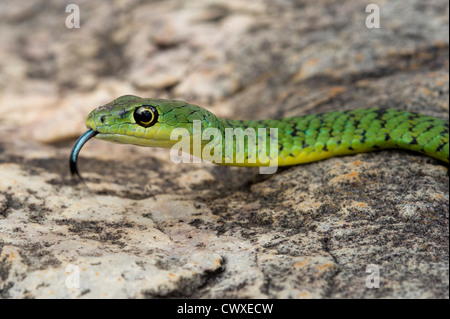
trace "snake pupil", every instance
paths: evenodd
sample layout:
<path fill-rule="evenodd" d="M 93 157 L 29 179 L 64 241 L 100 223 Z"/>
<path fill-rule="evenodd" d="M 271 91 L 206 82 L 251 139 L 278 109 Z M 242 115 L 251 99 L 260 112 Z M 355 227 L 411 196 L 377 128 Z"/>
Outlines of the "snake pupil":
<path fill-rule="evenodd" d="M 142 106 L 138 108 L 137 108 L 134 113 L 134 118 L 137 124 L 138 124 L 144 127 L 149 127 L 156 123 L 156 122 L 158 118 L 158 113 L 155 107 L 151 106 Z"/>

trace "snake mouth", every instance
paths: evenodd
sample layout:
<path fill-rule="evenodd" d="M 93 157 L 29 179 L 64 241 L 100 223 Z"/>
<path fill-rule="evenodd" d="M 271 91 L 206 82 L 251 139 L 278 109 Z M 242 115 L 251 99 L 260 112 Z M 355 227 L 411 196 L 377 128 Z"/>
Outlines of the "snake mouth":
<path fill-rule="evenodd" d="M 111 142 L 121 144 L 130 144 L 134 145 L 147 147 L 149 146 L 167 148 L 171 148 L 178 140 L 172 140 L 169 138 L 161 137 L 163 138 L 146 138 L 129 135 L 116 133 L 105 133 L 97 132 L 95 137 L 101 140 L 105 140 Z"/>
<path fill-rule="evenodd" d="M 87 130 L 82 136 L 80 136 L 74 145 L 71 152 L 69 161 L 70 169 L 72 175 L 78 175 L 81 179 L 81 176 L 77 168 L 77 163 L 78 155 L 81 149 L 86 142 L 98 134 L 98 132 L 91 129 Z"/>

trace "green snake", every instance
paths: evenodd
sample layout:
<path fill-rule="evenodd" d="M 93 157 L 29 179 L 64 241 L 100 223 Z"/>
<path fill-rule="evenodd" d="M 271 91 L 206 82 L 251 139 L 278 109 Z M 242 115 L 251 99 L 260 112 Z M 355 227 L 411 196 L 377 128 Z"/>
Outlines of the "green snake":
<path fill-rule="evenodd" d="M 276 166 L 283 166 L 307 163 L 333 157 L 386 149 L 402 149 L 421 153 L 449 164 L 449 122 L 441 119 L 412 112 L 386 108 L 371 108 L 332 112 L 279 119 L 257 120 L 233 120 L 219 118 L 209 111 L 201 107 L 181 101 L 148 98 L 126 95 L 94 110 L 87 117 L 86 124 L 88 131 L 81 136 L 74 146 L 70 158 L 70 166 L 72 174 L 79 174 L 77 168 L 77 157 L 83 145 L 94 136 L 99 139 L 119 143 L 168 148 L 172 148 L 179 141 L 170 137 L 174 129 L 184 129 L 192 135 L 195 121 L 201 126 L 201 130 L 215 129 L 219 134 L 224 135 L 227 128 L 255 129 L 257 139 L 261 139 L 259 128 L 266 128 L 265 150 L 269 151 L 269 127 L 278 129 L 276 149 Z M 242 166 L 264 166 L 266 162 L 253 159 L 249 147 L 239 148 L 243 161 L 226 163 L 225 152 L 219 153 L 223 160 L 220 164 Z M 215 139 L 215 143 L 224 146 L 225 138 L 218 142 L 215 136 L 209 140 L 202 140 L 200 146 L 202 150 Z M 236 146 L 232 155 L 235 161 L 238 153 Z M 256 151 L 261 153 L 261 148 Z"/>

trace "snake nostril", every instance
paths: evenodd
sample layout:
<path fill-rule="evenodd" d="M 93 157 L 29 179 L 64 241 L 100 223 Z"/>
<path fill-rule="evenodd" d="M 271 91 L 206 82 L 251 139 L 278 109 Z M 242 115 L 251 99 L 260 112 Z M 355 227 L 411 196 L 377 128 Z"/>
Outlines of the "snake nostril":
<path fill-rule="evenodd" d="M 105 118 L 105 116 L 101 116 L 100 118 L 100 122 L 103 124 L 104 124 Z"/>

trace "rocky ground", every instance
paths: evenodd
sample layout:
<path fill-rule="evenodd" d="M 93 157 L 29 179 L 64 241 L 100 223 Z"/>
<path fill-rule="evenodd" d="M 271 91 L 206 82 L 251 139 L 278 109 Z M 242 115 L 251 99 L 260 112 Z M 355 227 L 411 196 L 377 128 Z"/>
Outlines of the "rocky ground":
<path fill-rule="evenodd" d="M 153 298 L 158 297 L 229 298 L 449 298 L 449 167 L 433 159 L 402 151 L 388 151 L 337 158 L 279 170 L 276 175 L 259 175 L 258 169 L 223 167 L 210 164 L 173 164 L 168 151 L 107 143 L 92 139 L 82 150 L 79 164 L 85 183 L 70 178 L 67 158 L 75 139 L 85 131 L 84 120 L 92 109 L 124 94 L 185 100 L 203 106 L 222 117 L 248 119 L 280 117 L 373 106 L 412 110 L 449 120 L 449 5 L 447 1 L 238 1 L 113 1 L 109 2 L 71 1 L 80 7 L 80 29 L 66 29 L 66 2 L 37 0 L 0 2 L 0 227 L 0 298 Z M 376 3 L 381 11 L 380 29 L 366 28 L 366 5 Z M 379 271 L 379 288 L 367 288 L 372 281 L 371 264 Z"/>

